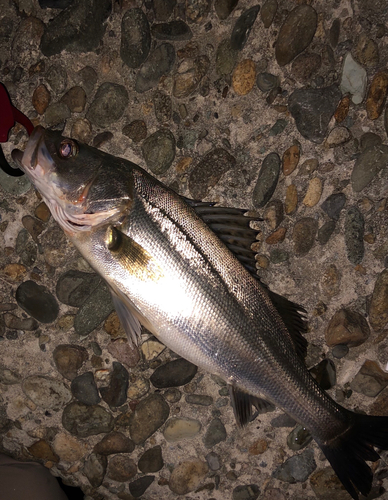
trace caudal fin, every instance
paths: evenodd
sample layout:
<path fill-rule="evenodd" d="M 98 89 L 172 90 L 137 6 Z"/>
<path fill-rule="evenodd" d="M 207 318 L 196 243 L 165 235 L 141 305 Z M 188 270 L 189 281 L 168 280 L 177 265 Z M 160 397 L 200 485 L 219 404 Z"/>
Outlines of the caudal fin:
<path fill-rule="evenodd" d="M 375 451 L 374 447 L 382 449 L 388 449 L 388 417 L 370 416 L 352 413 L 351 416 L 352 424 L 346 432 L 328 443 L 318 443 L 329 462 L 346 489 L 354 500 L 360 499 L 356 489 L 366 497 L 371 489 L 373 477 L 372 471 L 365 461 L 375 461 L 380 458 L 379 454 Z"/>

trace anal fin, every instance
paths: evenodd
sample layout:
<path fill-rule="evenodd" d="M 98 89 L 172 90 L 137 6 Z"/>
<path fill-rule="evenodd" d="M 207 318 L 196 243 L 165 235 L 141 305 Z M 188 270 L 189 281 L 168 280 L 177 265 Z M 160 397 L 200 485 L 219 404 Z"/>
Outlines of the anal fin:
<path fill-rule="evenodd" d="M 243 427 L 253 420 L 257 414 L 267 413 L 274 410 L 275 406 L 271 403 L 261 398 L 255 397 L 238 389 L 232 385 L 228 385 L 232 405 L 236 421 L 239 427 Z M 255 416 L 252 412 L 252 406 L 256 406 L 257 412 Z"/>

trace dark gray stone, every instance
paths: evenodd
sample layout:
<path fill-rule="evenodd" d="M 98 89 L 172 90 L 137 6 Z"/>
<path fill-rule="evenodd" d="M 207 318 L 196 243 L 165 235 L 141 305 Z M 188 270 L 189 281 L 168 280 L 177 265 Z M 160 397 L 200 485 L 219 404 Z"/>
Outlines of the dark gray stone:
<path fill-rule="evenodd" d="M 340 359 L 346 356 L 349 352 L 349 348 L 347 345 L 343 344 L 339 344 L 335 346 L 334 346 L 332 350 L 332 354 L 336 359 Z"/>
<path fill-rule="evenodd" d="M 139 402 L 135 410 L 131 415 L 129 421 L 129 430 L 132 440 L 137 444 L 143 443 L 162 426 L 167 419 L 169 415 L 170 410 L 168 405 L 160 394 L 154 393 Z"/>
<path fill-rule="evenodd" d="M 76 80 L 79 85 L 83 88 L 88 96 L 92 93 L 97 82 L 98 77 L 96 71 L 90 66 L 86 66 L 80 70 L 76 75 Z"/>
<path fill-rule="evenodd" d="M 298 451 L 304 448 L 312 441 L 312 437 L 310 433 L 306 428 L 299 424 L 290 432 L 287 438 L 287 445 L 291 450 Z"/>
<path fill-rule="evenodd" d="M 46 79 L 48 83 L 54 92 L 58 94 L 62 93 L 67 87 L 67 81 L 68 79 L 66 69 L 62 66 L 55 64 L 49 68 L 46 75 Z"/>
<path fill-rule="evenodd" d="M 279 177 L 281 161 L 279 155 L 276 153 L 271 153 L 266 156 L 261 167 L 255 188 L 252 195 L 253 205 L 257 208 L 263 207 L 270 199 L 276 188 Z"/>
<path fill-rule="evenodd" d="M 56 290 L 56 295 L 60 302 L 75 307 L 79 307 L 86 301 L 89 296 L 101 283 L 101 279 L 97 274 L 91 273 L 87 273 L 75 270 L 69 270 L 61 275 L 57 281 Z"/>
<path fill-rule="evenodd" d="M 196 405 L 205 406 L 209 406 L 213 403 L 213 399 L 211 396 L 195 394 L 188 394 L 185 399 L 187 403 Z"/>
<path fill-rule="evenodd" d="M 215 10 L 218 17 L 222 20 L 227 19 L 233 10 L 234 10 L 237 5 L 239 0 L 215 0 L 214 5 Z"/>
<path fill-rule="evenodd" d="M 57 103 L 50 104 L 47 108 L 45 112 L 45 120 L 48 126 L 53 127 L 61 126 L 64 127 L 64 124 L 68 118 L 70 118 L 71 114 L 70 110 L 66 104 L 62 102 L 55 102 Z"/>
<path fill-rule="evenodd" d="M 232 494 L 232 500 L 256 500 L 260 494 L 260 490 L 258 486 L 254 484 L 251 484 L 247 485 L 240 485 L 234 488 Z"/>
<path fill-rule="evenodd" d="M 237 50 L 232 49 L 230 39 L 226 39 L 221 41 L 217 48 L 216 57 L 216 71 L 218 75 L 229 75 L 232 71 L 236 63 L 238 54 Z"/>
<path fill-rule="evenodd" d="M 158 445 L 145 451 L 139 460 L 138 465 L 139 470 L 145 474 L 149 473 L 156 472 L 162 469 L 164 462 L 162 456 L 161 446 Z"/>
<path fill-rule="evenodd" d="M 328 125 L 337 107 L 339 101 L 341 97 L 341 93 L 336 85 L 319 89 L 303 88 L 295 90 L 291 95 L 288 102 L 288 108 L 295 121 L 297 127 L 302 136 L 315 143 L 322 143 L 326 135 Z"/>
<path fill-rule="evenodd" d="M 298 220 L 295 224 L 293 230 L 292 236 L 294 243 L 295 254 L 299 256 L 307 254 L 313 246 L 318 228 L 318 224 L 316 220 L 310 217 L 306 217 Z"/>
<path fill-rule="evenodd" d="M 151 485 L 155 478 L 155 476 L 143 476 L 134 481 L 129 483 L 128 486 L 130 492 L 133 497 L 138 498 L 142 496 L 150 485 Z"/>
<path fill-rule="evenodd" d="M 48 23 L 43 34 L 40 47 L 43 54 L 48 57 L 59 53 L 64 50 L 68 52 L 86 52 L 95 50 L 98 46 L 105 32 L 105 21 L 112 11 L 112 0 L 74 0 L 66 9 L 61 12 Z"/>
<path fill-rule="evenodd" d="M 275 418 L 271 420 L 271 425 L 276 428 L 293 427 L 294 427 L 296 423 L 294 419 L 288 415 L 284 413 Z"/>
<path fill-rule="evenodd" d="M 158 367 L 151 376 L 150 380 L 153 385 L 158 388 L 178 387 L 188 383 L 192 380 L 197 372 L 197 367 L 188 361 L 182 358 L 179 358 L 164 364 Z"/>
<path fill-rule="evenodd" d="M 154 12 L 155 18 L 158 21 L 167 21 L 172 14 L 176 5 L 177 1 L 175 0 L 152 0 L 152 8 Z"/>
<path fill-rule="evenodd" d="M 360 148 L 362 152 L 363 152 L 375 146 L 379 147 L 382 143 L 382 140 L 380 136 L 371 132 L 365 132 L 360 138 Z"/>
<path fill-rule="evenodd" d="M 95 382 L 93 372 L 86 372 L 76 377 L 72 380 L 71 387 L 71 391 L 74 397 L 79 401 L 87 405 L 94 405 L 99 403 L 101 399 Z"/>
<path fill-rule="evenodd" d="M 93 488 L 98 488 L 102 483 L 105 476 L 106 471 L 107 467 L 107 458 L 108 457 L 92 453 L 85 462 L 84 466 L 83 471 Z"/>
<path fill-rule="evenodd" d="M 153 36 L 157 39 L 164 40 L 177 41 L 188 40 L 192 38 L 192 32 L 188 25 L 184 21 L 180 20 L 174 20 L 167 23 L 155 24 L 151 27 L 151 31 Z"/>
<path fill-rule="evenodd" d="M 19 306 L 31 316 L 42 323 L 52 323 L 58 317 L 59 311 L 59 306 L 53 295 L 48 291 L 46 287 L 39 285 L 32 280 L 28 280 L 19 285 L 16 291 L 16 300 Z"/>
<path fill-rule="evenodd" d="M 223 148 L 216 148 L 209 152 L 205 156 L 190 173 L 188 185 L 189 185 L 189 189 L 194 199 L 203 199 L 207 194 L 209 190 L 217 184 L 223 174 L 237 165 L 235 158 Z"/>
<path fill-rule="evenodd" d="M 107 285 L 102 281 L 99 287 L 96 288 L 82 305 L 75 316 L 74 323 L 75 332 L 81 336 L 86 336 L 104 321 L 114 309 L 114 307 L 111 299 L 111 295 Z"/>
<path fill-rule="evenodd" d="M 275 478 L 288 483 L 303 482 L 307 480 L 309 476 L 316 468 L 316 463 L 314 459 L 314 452 L 312 449 L 308 449 L 303 452 L 288 459 L 281 465 L 277 468 L 273 474 Z"/>
<path fill-rule="evenodd" d="M 121 30 L 121 40 L 120 55 L 125 64 L 126 64 L 131 68 L 138 68 L 147 59 L 151 45 L 151 37 L 149 23 L 143 11 L 139 8 L 134 8 L 126 11 L 122 19 Z"/>
<path fill-rule="evenodd" d="M 211 421 L 209 426 L 203 439 L 204 444 L 206 448 L 211 448 L 217 444 L 221 442 L 226 440 L 227 436 L 226 430 L 224 425 L 220 419 L 216 418 Z"/>
<path fill-rule="evenodd" d="M 66 406 L 62 415 L 62 424 L 65 429 L 72 434 L 82 438 L 112 431 L 114 423 L 113 416 L 102 407 L 98 405 L 93 406 L 89 406 L 82 403 L 74 402 Z"/>
<path fill-rule="evenodd" d="M 140 93 L 144 92 L 152 88 L 156 87 L 161 77 L 170 73 L 175 61 L 175 49 L 171 43 L 162 43 L 153 50 L 145 62 L 141 67 L 137 75 L 135 86 L 135 90 Z"/>
<path fill-rule="evenodd" d="M 271 128 L 268 133 L 269 136 L 272 137 L 278 135 L 282 133 L 286 127 L 288 123 L 287 120 L 285 120 L 281 118 L 280 120 L 279 118 Z"/>
<path fill-rule="evenodd" d="M 88 358 L 87 350 L 83 347 L 78 345 L 63 344 L 57 346 L 54 350 L 53 354 L 53 358 L 57 369 L 60 374 L 64 377 L 69 380 L 73 380 L 77 376 L 77 372 Z"/>
<path fill-rule="evenodd" d="M 145 139 L 142 145 L 142 152 L 147 165 L 153 173 L 159 175 L 165 173 L 171 165 L 175 157 L 176 143 L 175 138 L 171 131 L 167 129 L 160 129 Z"/>
<path fill-rule="evenodd" d="M 386 169 L 388 162 L 388 146 L 383 144 L 378 146 L 373 146 L 363 151 L 356 161 L 351 176 L 352 189 L 356 192 L 360 192 L 371 183 L 381 170 Z"/>
<path fill-rule="evenodd" d="M 165 123 L 171 119 L 172 111 L 172 102 L 171 97 L 167 94 L 161 91 L 156 91 L 153 97 L 155 115 L 159 123 Z"/>
<path fill-rule="evenodd" d="M 232 32 L 231 39 L 231 46 L 233 50 L 241 51 L 245 45 L 253 25 L 260 9 L 260 5 L 256 5 L 245 11 L 244 11 L 236 22 Z"/>
<path fill-rule="evenodd" d="M 357 207 L 353 206 L 347 211 L 345 222 L 345 242 L 347 250 L 347 257 L 350 262 L 355 265 L 360 264 L 363 259 L 364 253 L 364 217 Z"/>
<path fill-rule="evenodd" d="M 111 375 L 109 386 L 100 388 L 100 392 L 103 399 L 110 407 L 117 407 L 121 406 L 126 402 L 127 398 L 127 392 L 129 384 L 129 374 L 125 367 L 121 363 L 113 362 L 113 371 Z"/>
<path fill-rule="evenodd" d="M 262 92 L 267 92 L 279 86 L 279 77 L 275 75 L 265 72 L 263 72 L 258 74 L 257 79 L 256 81 L 257 85 Z"/>
<path fill-rule="evenodd" d="M 278 4 L 277 0 L 266 0 L 264 4 L 262 6 L 260 13 L 263 24 L 265 28 L 269 28 L 271 25 L 275 17 L 278 8 Z"/>
<path fill-rule="evenodd" d="M 124 86 L 108 82 L 104 82 L 98 89 L 94 99 L 86 114 L 86 118 L 96 125 L 104 128 L 117 121 L 120 119 L 128 105 L 128 93 Z"/>
<path fill-rule="evenodd" d="M 346 201 L 346 196 L 342 193 L 333 193 L 322 203 L 321 208 L 330 218 L 334 220 L 338 220 L 341 211 L 345 205 Z"/>
<path fill-rule="evenodd" d="M 336 221 L 332 220 L 329 220 L 321 226 L 318 231 L 317 239 L 319 243 L 319 244 L 324 245 L 330 240 L 330 238 L 334 231 L 336 226 Z"/>

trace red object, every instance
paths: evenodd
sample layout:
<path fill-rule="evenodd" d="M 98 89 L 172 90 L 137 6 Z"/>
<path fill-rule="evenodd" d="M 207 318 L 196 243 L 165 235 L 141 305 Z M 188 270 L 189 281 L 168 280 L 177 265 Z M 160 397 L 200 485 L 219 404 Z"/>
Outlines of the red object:
<path fill-rule="evenodd" d="M 30 135 L 34 127 L 31 121 L 21 112 L 12 105 L 10 98 L 6 89 L 4 85 L 0 81 L 0 143 L 8 141 L 8 137 L 10 129 L 15 125 L 15 121 L 19 123 L 25 127 L 29 135 Z"/>

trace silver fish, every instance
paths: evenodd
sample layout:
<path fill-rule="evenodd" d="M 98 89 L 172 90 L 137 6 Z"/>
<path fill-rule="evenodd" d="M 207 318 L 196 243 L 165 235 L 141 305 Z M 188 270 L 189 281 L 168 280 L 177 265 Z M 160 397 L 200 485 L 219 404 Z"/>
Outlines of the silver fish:
<path fill-rule="evenodd" d="M 388 417 L 367 416 L 354 413 L 340 406 L 321 389 L 305 366 L 306 341 L 302 336 L 305 326 L 302 308 L 268 290 L 249 269 L 252 259 L 250 245 L 256 234 L 249 226 L 249 220 L 241 210 L 217 208 L 208 203 L 198 203 L 182 198 L 133 163 L 110 155 L 62 136 L 57 132 L 37 127 L 32 134 L 24 153 L 14 149 L 13 156 L 41 194 L 56 220 L 87 261 L 108 283 L 118 315 L 132 342 L 138 343 L 142 324 L 168 347 L 194 364 L 224 379 L 229 386 L 235 415 L 239 425 L 246 425 L 252 417 L 252 405 L 263 407 L 271 403 L 282 409 L 309 430 L 353 499 L 358 499 L 358 491 L 365 495 L 370 491 L 373 477 L 372 472 L 366 461 L 375 461 L 380 457 L 373 447 L 388 449 Z"/>

